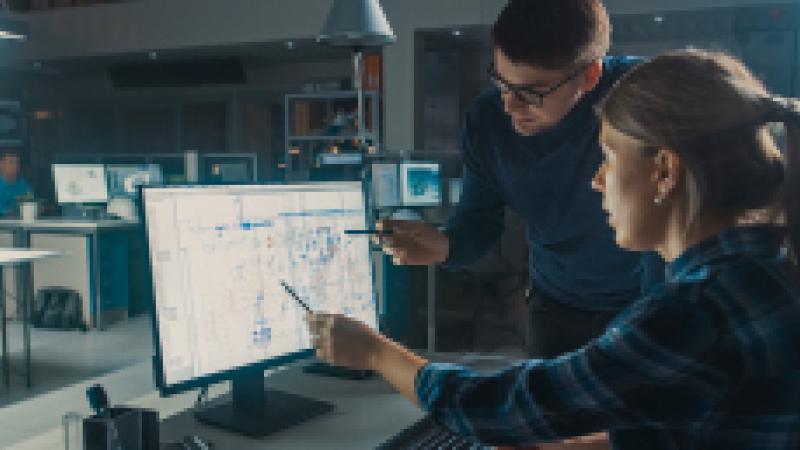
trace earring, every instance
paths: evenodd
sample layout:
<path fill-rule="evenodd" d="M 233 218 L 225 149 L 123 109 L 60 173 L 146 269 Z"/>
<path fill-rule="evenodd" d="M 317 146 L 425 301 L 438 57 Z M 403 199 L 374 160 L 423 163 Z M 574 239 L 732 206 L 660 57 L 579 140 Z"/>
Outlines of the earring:
<path fill-rule="evenodd" d="M 654 204 L 657 205 L 661 205 L 664 199 L 659 196 L 658 196 L 654 198 Z"/>

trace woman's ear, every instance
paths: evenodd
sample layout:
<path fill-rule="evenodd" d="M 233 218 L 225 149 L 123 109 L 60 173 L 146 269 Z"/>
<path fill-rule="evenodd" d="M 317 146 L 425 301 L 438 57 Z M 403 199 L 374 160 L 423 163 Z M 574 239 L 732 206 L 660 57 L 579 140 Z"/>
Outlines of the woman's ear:
<path fill-rule="evenodd" d="M 672 195 L 679 184 L 682 174 L 682 161 L 680 155 L 676 152 L 668 148 L 662 148 L 656 154 L 654 158 L 654 171 L 653 176 L 657 191 L 656 203 L 661 203 Z"/>
<path fill-rule="evenodd" d="M 602 75 L 603 69 L 603 64 L 602 60 L 596 60 L 588 66 L 584 72 L 583 80 L 582 84 L 580 88 L 582 92 L 586 93 L 594 89 L 597 85 Z"/>

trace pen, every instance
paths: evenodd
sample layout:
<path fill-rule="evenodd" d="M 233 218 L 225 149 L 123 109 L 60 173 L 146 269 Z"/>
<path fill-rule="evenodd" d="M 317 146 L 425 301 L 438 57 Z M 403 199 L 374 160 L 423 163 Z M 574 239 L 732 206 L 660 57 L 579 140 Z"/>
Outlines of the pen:
<path fill-rule="evenodd" d="M 287 283 L 283 280 L 281 280 L 280 283 L 286 292 L 303 308 L 306 312 L 311 313 L 313 312 L 306 302 L 305 303 Z"/>
<path fill-rule="evenodd" d="M 351 229 L 343 231 L 345 235 L 368 235 L 387 236 L 391 236 L 395 234 L 393 229 Z M 440 230 L 440 231 L 444 229 L 446 225 L 437 223 L 428 223 L 432 226 Z"/>
<path fill-rule="evenodd" d="M 394 235 L 393 230 L 386 230 L 368 229 L 363 230 L 345 230 L 344 233 L 346 235 L 370 235 L 387 236 Z"/>
<path fill-rule="evenodd" d="M 300 298 L 291 286 L 287 285 L 285 281 L 281 280 L 281 285 L 286 292 L 299 304 L 301 308 L 305 309 L 307 313 L 312 313 L 310 306 Z"/>

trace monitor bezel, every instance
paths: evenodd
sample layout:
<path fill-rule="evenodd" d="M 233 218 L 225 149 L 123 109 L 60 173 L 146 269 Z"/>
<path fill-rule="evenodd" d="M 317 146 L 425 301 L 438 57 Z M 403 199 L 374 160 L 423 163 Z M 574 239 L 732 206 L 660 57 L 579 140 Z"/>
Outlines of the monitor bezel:
<path fill-rule="evenodd" d="M 369 222 L 369 216 L 364 181 L 335 181 L 333 182 L 287 182 L 265 183 L 227 183 L 221 184 L 205 183 L 170 185 L 166 184 L 138 187 L 139 196 L 142 206 L 139 212 L 141 223 L 140 231 L 145 243 L 145 253 L 147 269 L 144 274 L 151 289 L 151 317 L 152 321 L 154 353 L 153 358 L 153 366 L 155 382 L 161 396 L 166 397 L 234 379 L 241 371 L 256 369 L 266 370 L 278 368 L 299 361 L 313 357 L 314 349 L 306 349 L 261 361 L 214 373 L 173 384 L 167 384 L 164 376 L 161 342 L 152 265 L 152 251 L 148 237 L 148 227 L 146 207 L 146 193 L 150 190 L 185 188 L 222 187 L 297 186 L 330 185 L 346 183 L 360 186 L 365 213 L 365 223 Z M 373 292 L 373 301 L 377 301 L 375 275 L 370 258 L 370 275 Z M 380 325 L 380 315 L 379 306 L 376 302 L 375 308 L 376 318 L 376 324 Z"/>

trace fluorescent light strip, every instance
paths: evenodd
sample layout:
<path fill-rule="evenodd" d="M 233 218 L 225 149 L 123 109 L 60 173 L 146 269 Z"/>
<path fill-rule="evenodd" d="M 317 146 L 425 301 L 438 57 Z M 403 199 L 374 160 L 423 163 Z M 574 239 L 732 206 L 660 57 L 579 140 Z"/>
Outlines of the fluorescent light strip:
<path fill-rule="evenodd" d="M 7 31 L 0 30 L 0 39 L 12 40 L 16 40 L 23 41 L 27 39 L 25 35 Z"/>

